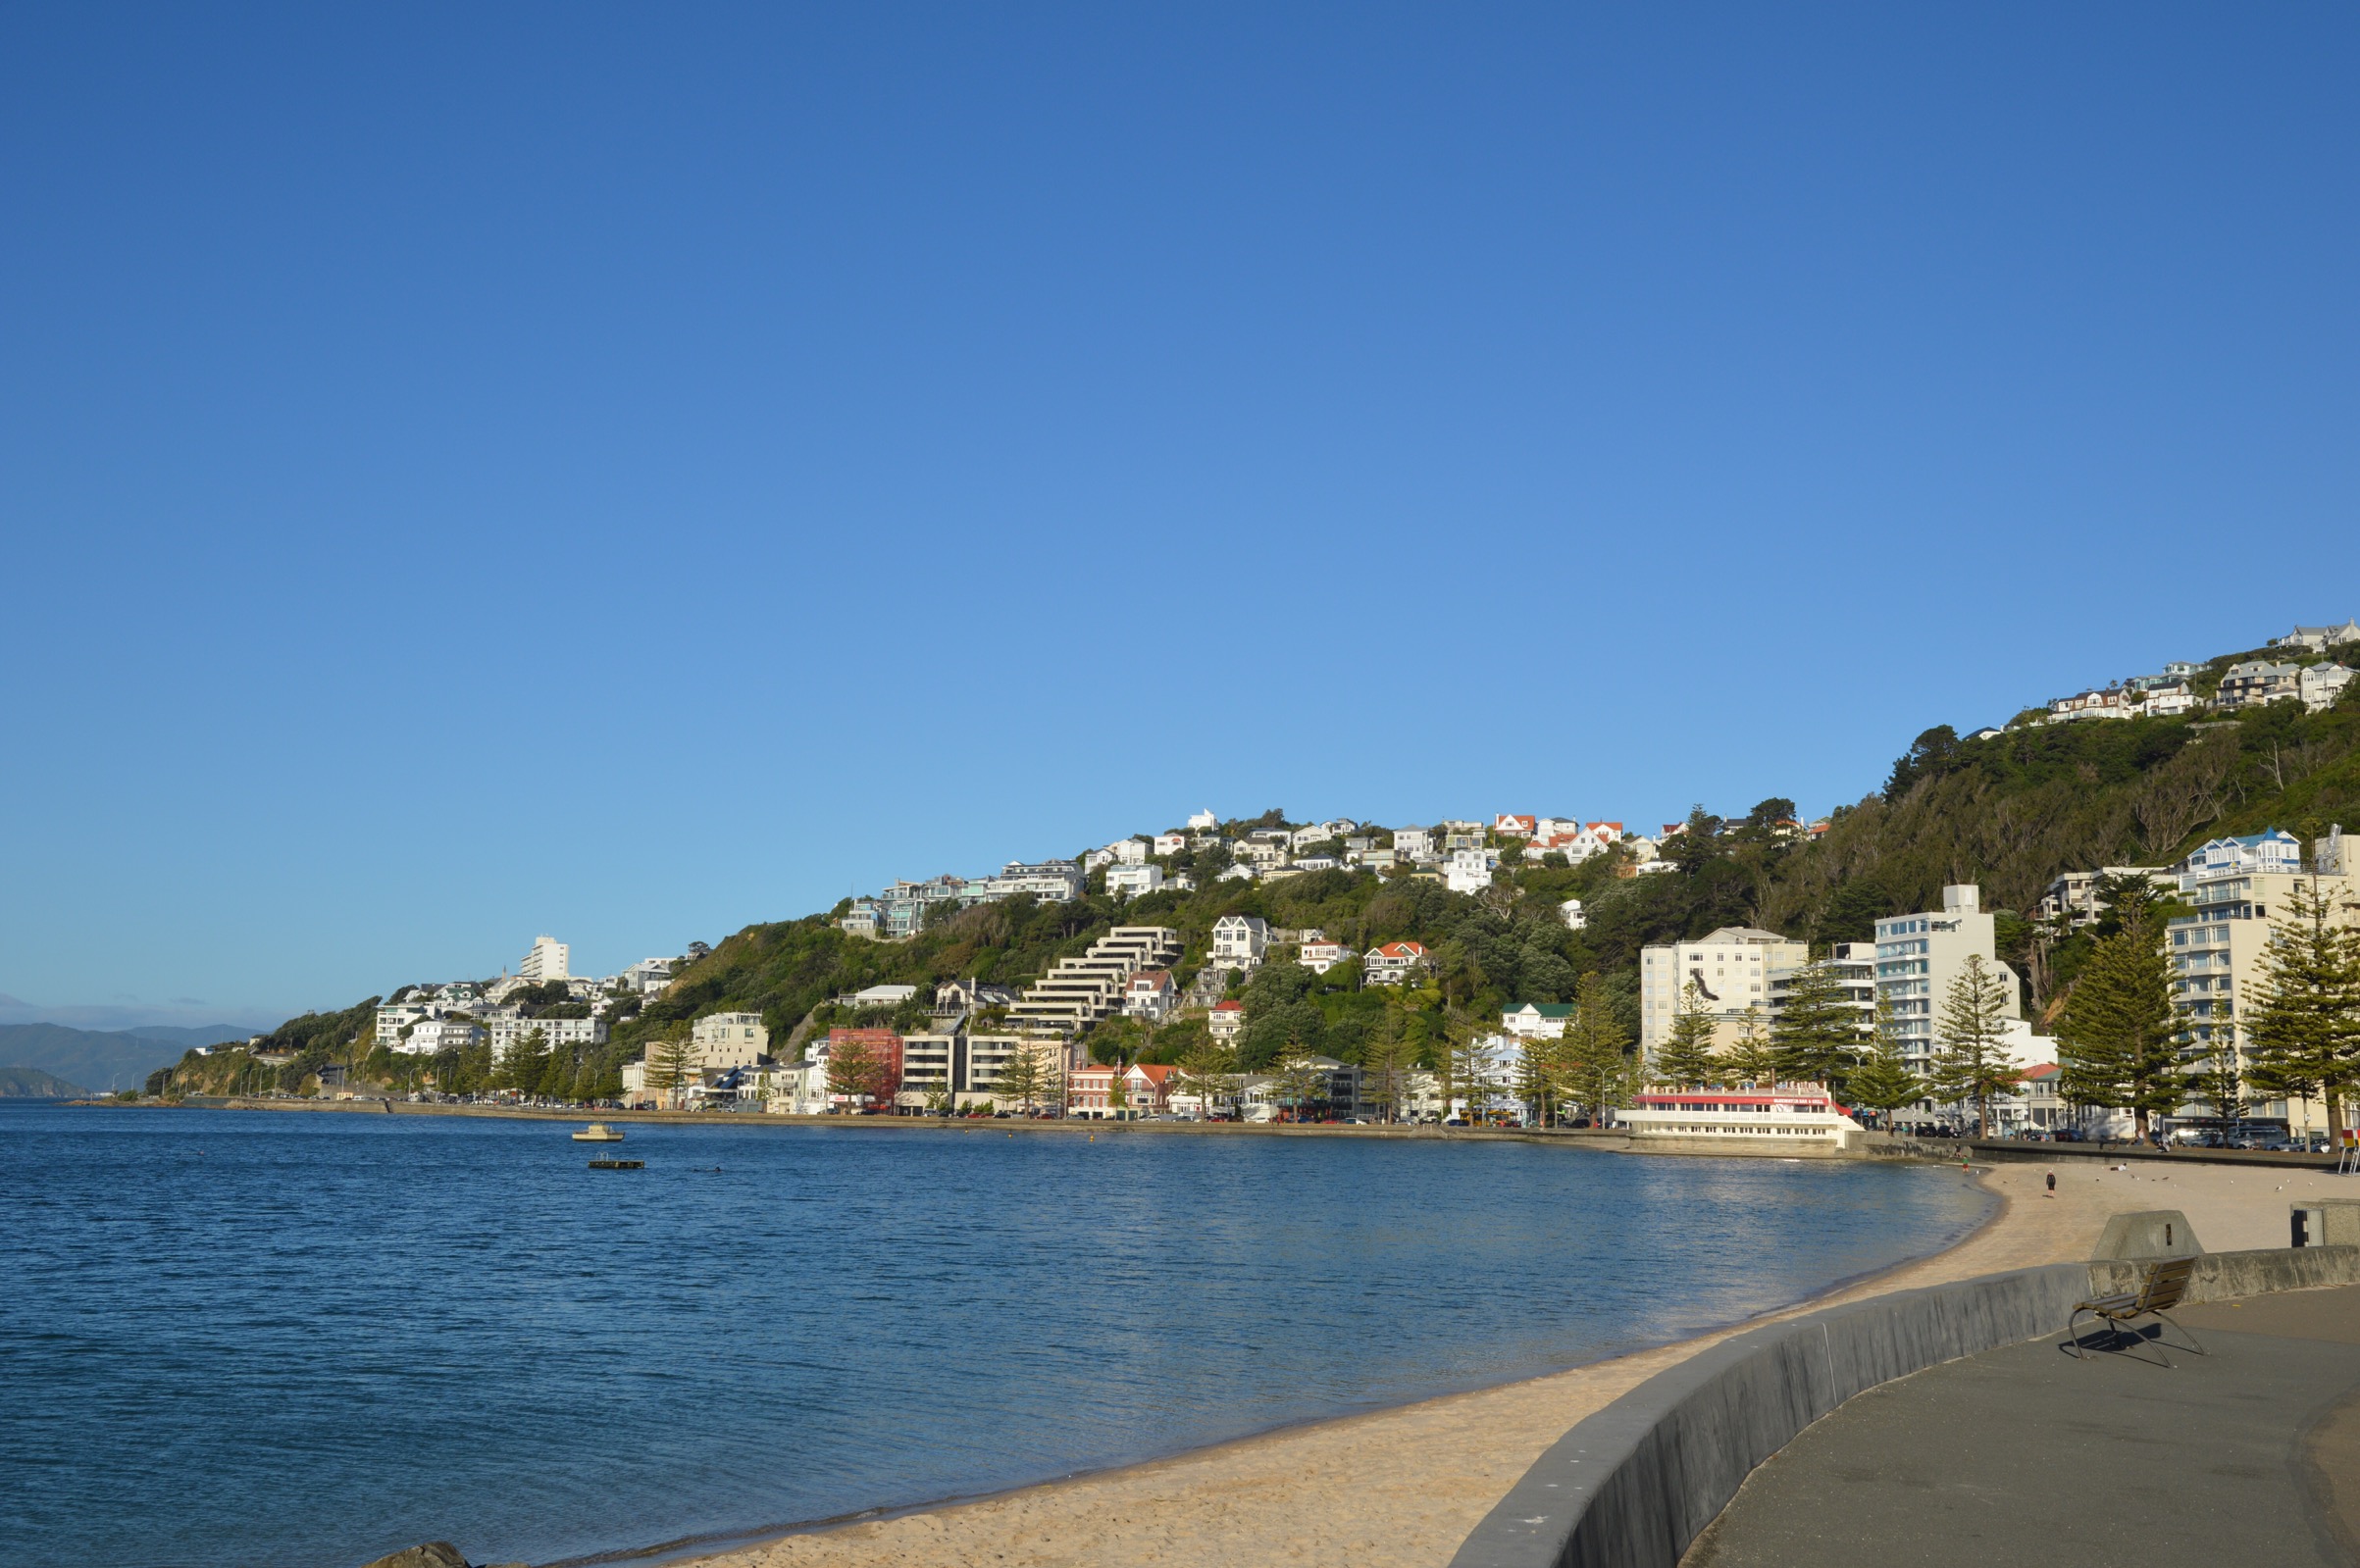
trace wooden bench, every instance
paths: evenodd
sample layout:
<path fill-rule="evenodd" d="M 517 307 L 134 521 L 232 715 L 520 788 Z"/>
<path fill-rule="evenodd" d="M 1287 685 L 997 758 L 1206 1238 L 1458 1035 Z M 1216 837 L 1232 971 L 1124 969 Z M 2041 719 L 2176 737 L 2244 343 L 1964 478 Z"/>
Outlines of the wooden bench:
<path fill-rule="evenodd" d="M 2195 1260 L 2184 1257 L 2158 1261 L 2150 1265 L 2139 1291 L 2105 1296 L 2079 1302 L 2069 1316 L 2068 1340 L 2077 1357 L 2085 1355 L 2076 1331 L 2078 1317 L 2085 1313 L 2110 1324 L 2114 1339 L 2138 1338 L 2127 1334 L 2122 1326 L 2138 1318 L 2151 1316 L 2181 1333 L 2195 1354 L 2208 1354 L 2194 1337 L 2168 1314 L 2180 1303 L 2186 1291 Z M 2160 1336 L 2156 1342 L 2165 1367 L 2173 1366 Z"/>

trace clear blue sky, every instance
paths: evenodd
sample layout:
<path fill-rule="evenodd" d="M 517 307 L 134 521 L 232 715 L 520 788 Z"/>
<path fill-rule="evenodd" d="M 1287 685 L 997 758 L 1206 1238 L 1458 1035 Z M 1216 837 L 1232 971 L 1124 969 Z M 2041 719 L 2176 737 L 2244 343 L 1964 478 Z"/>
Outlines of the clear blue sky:
<path fill-rule="evenodd" d="M 1818 811 L 1870 790 L 1923 727 L 1999 721 L 2027 702 L 2360 610 L 2354 431 L 2360 17 L 2346 9 L 1961 7 L 127 7 L 15 4 L 0 12 L 0 493 L 8 592 L 0 629 L 0 990 L 41 1005 L 113 1003 L 274 1016 L 433 977 L 494 972 L 549 931 L 595 972 L 906 877 L 1062 853 L 1209 807 L 1406 820 L 1529 809 L 1650 823 L 1785 794 Z"/>

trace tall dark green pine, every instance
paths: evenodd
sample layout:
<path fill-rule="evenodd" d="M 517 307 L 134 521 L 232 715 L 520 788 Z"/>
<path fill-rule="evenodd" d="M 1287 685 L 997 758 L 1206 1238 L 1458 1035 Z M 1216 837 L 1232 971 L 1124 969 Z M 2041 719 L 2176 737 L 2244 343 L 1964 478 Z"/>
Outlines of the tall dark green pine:
<path fill-rule="evenodd" d="M 2141 909 L 2113 935 L 2099 939 L 2068 996 L 2059 1024 L 2061 1095 L 2073 1104 L 2132 1110 L 2138 1137 L 2145 1138 L 2150 1116 L 2175 1110 L 2186 1089 L 2175 1037 L 2178 1029 L 2170 992 L 2170 973 L 2157 913 Z"/>
<path fill-rule="evenodd" d="M 1770 1023 L 1771 1047 L 1781 1081 L 1822 1084 L 1839 1094 L 1860 1060 L 1868 1032 L 1860 1010 L 1852 1004 L 1833 966 L 1823 962 L 1806 966 L 1791 978 L 1785 1002 Z"/>
<path fill-rule="evenodd" d="M 1902 1050 L 1890 1001 L 1880 997 L 1877 1013 L 1877 1025 L 1868 1053 L 1852 1073 L 1846 1090 L 1851 1104 L 1880 1113 L 1889 1123 L 1893 1112 L 1924 1097 L 1927 1088 L 1923 1079 L 1910 1069 Z"/>
<path fill-rule="evenodd" d="M 1699 988 L 1692 981 L 1680 995 L 1670 1036 L 1655 1054 L 1648 1073 L 1651 1082 L 1675 1089 L 1716 1087 L 1722 1080 L 1722 1065 L 1715 1050 L 1716 1017 L 1705 1009 Z"/>
<path fill-rule="evenodd" d="M 2257 1090 L 2274 1097 L 2324 1097 L 2331 1133 L 2342 1131 L 2342 1103 L 2360 1077 L 2360 932 L 2337 918 L 2360 907 L 2326 892 L 2316 875 L 2295 884 L 2282 916 L 2274 918 L 2257 986 L 2242 1019 L 2249 1054 L 2248 1080 Z"/>
<path fill-rule="evenodd" d="M 1937 1099 L 1974 1104 L 1976 1112 L 1978 1138 L 1989 1136 L 1989 1100 L 2015 1087 L 2017 1071 L 2004 1050 L 2008 980 L 2003 972 L 1986 965 L 1979 954 L 1971 954 L 1961 972 L 1953 978 L 1937 1023 L 1937 1047 L 1930 1063 L 1930 1087 Z"/>

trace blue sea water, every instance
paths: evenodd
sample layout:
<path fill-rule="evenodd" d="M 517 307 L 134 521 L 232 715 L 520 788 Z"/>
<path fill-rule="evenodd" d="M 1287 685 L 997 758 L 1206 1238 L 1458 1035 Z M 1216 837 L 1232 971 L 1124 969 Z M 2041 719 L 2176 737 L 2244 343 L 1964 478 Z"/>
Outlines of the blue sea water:
<path fill-rule="evenodd" d="M 1725 1324 L 1949 1242 L 1981 1220 L 1987 1201 L 1955 1172 L 1882 1165 L 1622 1157 L 1536 1144 L 799 1128 L 633 1126 L 622 1148 L 645 1171 L 593 1173 L 566 1125 L 429 1117 L 18 1107 L 0 1118 L 0 1564 L 341 1568 L 425 1539 L 452 1539 L 474 1559 L 547 1562 L 985 1492 L 1175 1451 L 1278 1426 L 1546 1372 Z"/>

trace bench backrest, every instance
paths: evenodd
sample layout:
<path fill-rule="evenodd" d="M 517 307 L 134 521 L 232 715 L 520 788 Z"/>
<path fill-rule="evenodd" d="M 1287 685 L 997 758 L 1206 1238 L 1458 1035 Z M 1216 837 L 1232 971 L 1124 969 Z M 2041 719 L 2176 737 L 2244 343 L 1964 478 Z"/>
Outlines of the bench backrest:
<path fill-rule="evenodd" d="M 2189 1284 L 2194 1262 L 2194 1258 L 2180 1258 L 2161 1261 L 2151 1265 L 2136 1304 L 2136 1310 L 2143 1312 L 2171 1309 L 2180 1303 Z"/>

